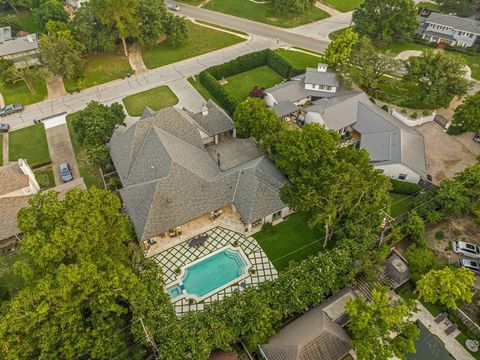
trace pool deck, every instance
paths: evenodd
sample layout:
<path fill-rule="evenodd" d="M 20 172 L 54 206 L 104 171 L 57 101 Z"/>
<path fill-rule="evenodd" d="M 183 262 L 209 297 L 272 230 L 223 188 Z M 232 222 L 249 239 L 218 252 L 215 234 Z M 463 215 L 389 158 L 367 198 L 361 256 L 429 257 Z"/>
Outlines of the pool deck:
<path fill-rule="evenodd" d="M 190 303 L 189 300 L 183 297 L 173 301 L 173 305 L 178 316 L 191 311 L 202 311 L 212 303 L 216 301 L 221 301 L 226 297 L 236 292 L 241 292 L 246 288 L 260 283 L 266 281 L 270 281 L 277 278 L 277 272 L 276 270 L 254 238 L 242 234 L 226 228 L 220 227 L 215 227 L 205 232 L 209 239 L 201 246 L 197 248 L 190 247 L 188 240 L 176 245 L 157 254 L 154 258 L 162 269 L 164 276 L 165 283 L 170 284 L 174 282 L 179 278 L 176 269 L 184 267 L 216 251 L 235 244 L 242 250 L 255 270 L 253 274 L 249 273 L 247 277 L 224 288 L 220 287 L 219 290 L 199 302 L 194 301 Z"/>

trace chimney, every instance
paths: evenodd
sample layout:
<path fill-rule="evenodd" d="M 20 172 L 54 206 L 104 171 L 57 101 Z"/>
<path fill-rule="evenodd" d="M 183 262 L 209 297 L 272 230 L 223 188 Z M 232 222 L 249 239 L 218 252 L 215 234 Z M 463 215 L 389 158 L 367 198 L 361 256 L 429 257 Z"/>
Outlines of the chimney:
<path fill-rule="evenodd" d="M 208 115 L 208 108 L 205 103 L 202 107 L 202 115 L 204 116 Z"/>
<path fill-rule="evenodd" d="M 317 71 L 320 72 L 326 72 L 327 70 L 328 65 L 326 64 L 319 63 L 317 67 Z"/>

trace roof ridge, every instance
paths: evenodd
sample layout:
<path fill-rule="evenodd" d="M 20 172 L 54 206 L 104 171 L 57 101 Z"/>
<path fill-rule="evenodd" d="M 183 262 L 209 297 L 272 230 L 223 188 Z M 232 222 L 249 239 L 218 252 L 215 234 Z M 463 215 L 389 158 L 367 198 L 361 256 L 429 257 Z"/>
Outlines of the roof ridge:
<path fill-rule="evenodd" d="M 153 128 L 154 127 L 150 127 L 145 136 L 143 139 L 142 144 L 133 163 L 129 167 L 126 178 L 127 180 L 130 176 L 131 172 L 135 166 L 136 162 L 137 163 L 139 156 L 139 155 L 142 151 L 144 147 L 146 140 Z M 130 154 L 130 157 L 133 156 L 133 146 L 131 147 L 132 151 Z M 129 164 L 131 160 L 132 159 L 129 159 Z M 134 132 L 136 132 L 136 127 Z"/>

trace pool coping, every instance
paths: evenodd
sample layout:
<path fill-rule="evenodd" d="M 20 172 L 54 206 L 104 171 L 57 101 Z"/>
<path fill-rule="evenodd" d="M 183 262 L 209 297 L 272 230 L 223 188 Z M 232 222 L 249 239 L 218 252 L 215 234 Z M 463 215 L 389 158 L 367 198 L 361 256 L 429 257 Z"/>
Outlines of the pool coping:
<path fill-rule="evenodd" d="M 165 290 L 171 298 L 171 302 L 177 301 L 182 298 L 188 299 L 192 299 L 197 302 L 199 302 L 206 298 L 211 296 L 216 293 L 244 279 L 250 275 L 249 271 L 253 266 L 252 264 L 241 247 L 236 247 L 232 245 L 228 245 L 224 247 L 219 249 L 205 256 L 199 258 L 187 264 L 180 267 L 181 271 L 177 276 L 175 281 L 171 282 L 165 286 Z M 186 272 L 186 268 L 187 268 L 228 249 L 240 252 L 241 255 L 246 264 L 243 274 L 227 283 L 215 289 L 200 297 L 193 294 L 188 293 L 185 289 L 182 289 L 183 282 L 182 279 Z M 170 293 L 169 294 L 168 289 L 176 285 L 180 286 L 181 290 L 181 294 L 173 299 Z"/>

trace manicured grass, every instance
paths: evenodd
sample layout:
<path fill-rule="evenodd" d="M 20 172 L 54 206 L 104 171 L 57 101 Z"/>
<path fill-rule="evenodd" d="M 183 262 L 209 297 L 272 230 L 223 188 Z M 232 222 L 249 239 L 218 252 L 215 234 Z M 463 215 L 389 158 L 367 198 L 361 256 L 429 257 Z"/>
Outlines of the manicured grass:
<path fill-rule="evenodd" d="M 124 98 L 123 102 L 127 111 L 130 116 L 141 116 L 146 106 L 147 106 L 156 111 L 169 106 L 172 106 L 178 103 L 178 98 L 168 86 L 162 86 L 152 89 L 133 95 Z"/>
<path fill-rule="evenodd" d="M 86 158 L 86 150 L 80 143 L 77 138 L 73 129 L 73 119 L 77 117 L 79 113 L 73 113 L 66 116 L 67 125 L 70 137 L 79 168 L 80 174 L 82 176 L 87 187 L 97 186 L 99 188 L 103 188 L 103 183 L 99 169 L 88 164 Z"/>
<path fill-rule="evenodd" d="M 474 353 L 469 350 L 468 349 L 465 344 L 466 341 L 470 339 L 471 340 L 477 340 L 476 338 L 472 338 L 463 333 L 460 333 L 455 339 L 468 351 L 470 355 L 474 357 L 476 359 L 480 359 L 480 352 L 478 352 Z"/>
<path fill-rule="evenodd" d="M 425 8 L 430 9 L 435 11 L 439 11 L 440 10 L 438 4 L 430 2 L 419 2 L 417 5 L 418 9 L 422 9 Z"/>
<path fill-rule="evenodd" d="M 362 4 L 363 4 L 364 0 L 320 0 L 323 2 L 329 5 L 342 12 L 346 12 L 354 10 Z"/>
<path fill-rule="evenodd" d="M 42 30 L 38 24 L 36 22 L 33 17 L 32 13 L 29 11 L 22 11 L 19 16 L 18 16 L 21 29 L 30 33 L 38 33 L 42 32 Z"/>
<path fill-rule="evenodd" d="M 83 89 L 94 86 L 98 84 L 106 83 L 123 77 L 133 73 L 128 60 L 122 53 L 99 53 L 90 55 L 86 56 L 85 77 L 77 86 L 74 81 L 68 80 L 64 81 L 66 90 L 70 92 Z"/>
<path fill-rule="evenodd" d="M 183 60 L 226 47 L 245 41 L 245 39 L 221 31 L 215 30 L 187 21 L 187 25 L 189 30 L 189 35 L 187 41 L 181 47 L 173 47 L 168 40 L 166 40 L 152 48 L 143 50 L 143 59 L 146 67 L 150 69 L 162 66 Z"/>
<path fill-rule="evenodd" d="M 210 0 L 205 7 L 207 9 L 224 13 L 239 17 L 280 27 L 289 28 L 298 26 L 327 18 L 329 14 L 319 8 L 315 7 L 302 14 L 296 15 L 292 14 L 284 15 L 275 12 L 269 4 L 261 4 L 246 0 Z"/>
<path fill-rule="evenodd" d="M 44 125 L 42 124 L 30 126 L 19 130 L 14 131 L 9 134 L 9 161 L 15 161 L 20 158 L 27 159 L 28 164 L 33 168 L 42 164 L 48 163 L 50 159 Z"/>
<path fill-rule="evenodd" d="M 197 91 L 205 100 L 214 100 L 214 98 L 209 92 L 198 80 L 198 76 L 196 76 L 195 79 L 192 77 L 190 77 L 187 79 L 188 81 Z"/>
<path fill-rule="evenodd" d="M 370 94 L 382 101 L 406 108 L 417 109 L 434 109 L 442 107 L 437 104 L 426 104 L 420 90 L 416 84 L 403 81 L 399 79 L 394 79 L 385 77 L 378 83 L 378 91 L 374 94 Z"/>
<path fill-rule="evenodd" d="M 47 98 L 47 89 L 45 81 L 41 80 L 35 82 L 33 87 L 36 91 L 36 94 L 31 94 L 28 88 L 24 82 L 18 82 L 14 84 L 10 83 L 5 83 L 0 80 L 0 92 L 3 96 L 4 100 L 6 104 L 17 103 L 21 103 L 26 105 L 38 102 L 43 100 Z"/>
<path fill-rule="evenodd" d="M 0 166 L 4 165 L 3 164 L 3 134 L 0 134 Z"/>
<path fill-rule="evenodd" d="M 402 194 L 390 193 L 390 196 L 392 200 L 392 204 L 390 212 L 391 217 L 396 217 L 408 211 L 409 210 L 411 205 L 414 200 L 414 196 L 406 195 Z"/>
<path fill-rule="evenodd" d="M 351 27 L 347 27 L 347 28 L 340 29 L 332 32 L 328 35 L 330 40 L 334 40 L 340 35 L 348 29 Z"/>
<path fill-rule="evenodd" d="M 52 167 L 47 167 L 49 168 L 34 171 L 35 177 L 40 186 L 42 190 L 45 190 L 50 188 L 55 187 L 55 182 Z"/>
<path fill-rule="evenodd" d="M 282 49 L 278 49 L 274 51 L 281 56 L 295 68 L 300 69 L 304 69 L 308 67 L 312 67 L 316 68 L 319 62 L 322 62 L 323 58 L 320 56 L 312 55 L 301 52 Z"/>
<path fill-rule="evenodd" d="M 290 261 L 299 261 L 317 253 L 323 250 L 323 233 L 316 228 L 312 229 L 307 226 L 309 215 L 304 213 L 296 213 L 289 216 L 287 220 L 271 228 L 263 230 L 253 235 L 277 270 L 282 270 L 286 268 Z"/>
<path fill-rule="evenodd" d="M 225 30 L 231 32 L 244 36 L 248 36 L 248 34 L 244 32 L 234 29 L 222 26 L 205 21 L 200 20 L 196 20 L 194 21 L 198 24 L 202 24 Z"/>
<path fill-rule="evenodd" d="M 466 60 L 468 66 L 471 68 L 472 72 L 472 77 L 476 80 L 480 80 L 480 54 L 466 54 L 464 53 L 452 52 L 462 57 Z"/>
<path fill-rule="evenodd" d="M 205 0 L 180 0 L 177 2 L 185 3 L 191 5 L 196 6 L 202 3 Z"/>
<path fill-rule="evenodd" d="M 267 66 L 262 66 L 227 78 L 225 79 L 229 82 L 223 86 L 230 94 L 240 102 L 247 98 L 249 96 L 249 92 L 256 86 L 258 86 L 265 89 L 273 86 L 283 81 L 283 78 L 269 67 Z"/>

